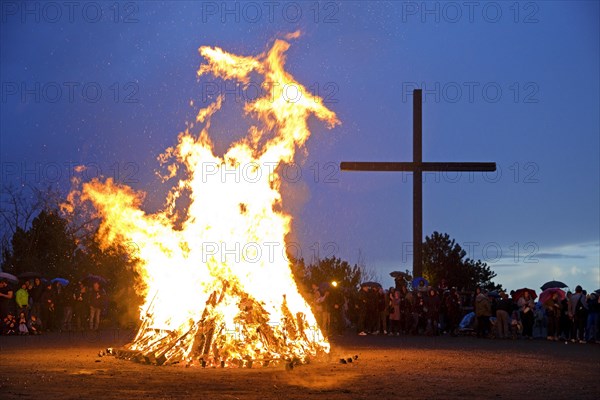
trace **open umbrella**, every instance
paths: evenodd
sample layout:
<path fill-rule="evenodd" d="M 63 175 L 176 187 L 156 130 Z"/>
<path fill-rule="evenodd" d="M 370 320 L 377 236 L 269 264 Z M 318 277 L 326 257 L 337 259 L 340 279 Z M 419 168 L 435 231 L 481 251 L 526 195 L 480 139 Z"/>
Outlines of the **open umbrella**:
<path fill-rule="evenodd" d="M 13 284 L 17 284 L 19 281 L 19 279 L 14 275 L 4 272 L 0 272 L 0 280 L 5 280 Z"/>
<path fill-rule="evenodd" d="M 424 282 L 424 286 L 428 286 L 429 284 L 429 283 L 425 278 L 421 277 L 416 277 L 418 278 L 413 279 L 412 284 L 413 288 L 417 288 L 419 285 L 422 280 Z"/>
<path fill-rule="evenodd" d="M 63 286 L 65 286 L 69 285 L 69 280 L 68 280 L 64 278 L 55 278 L 50 281 L 53 283 L 59 283 Z"/>
<path fill-rule="evenodd" d="M 374 282 L 365 282 L 361 284 L 361 287 L 363 287 L 367 286 L 373 288 L 380 288 L 382 287 L 380 283 Z"/>
<path fill-rule="evenodd" d="M 530 296 L 532 299 L 536 299 L 537 297 L 535 290 L 527 288 L 523 288 L 516 290 L 513 294 L 513 300 L 516 301 L 521 297 L 523 296 L 525 292 L 529 292 Z"/>
<path fill-rule="evenodd" d="M 550 288 L 564 288 L 569 286 L 564 283 L 559 281 L 552 280 L 552 281 L 547 282 L 541 286 L 541 290 L 543 291 Z"/>
<path fill-rule="evenodd" d="M 549 299 L 556 293 L 557 293 L 559 297 L 558 297 L 561 302 L 566 296 L 566 294 L 562 289 L 558 288 L 548 288 L 541 292 L 539 298 L 539 302 L 543 304 L 544 303 Z"/>
<path fill-rule="evenodd" d="M 107 279 L 99 275 L 88 274 L 88 275 L 81 280 L 81 282 L 85 285 L 89 285 L 94 283 L 95 282 L 102 283 L 100 284 L 105 284 L 107 283 Z"/>
<path fill-rule="evenodd" d="M 390 276 L 396 279 L 405 279 L 409 280 L 413 278 L 412 277 L 409 273 L 400 271 L 394 271 L 390 273 Z"/>
<path fill-rule="evenodd" d="M 24 281 L 37 278 L 42 278 L 42 274 L 37 272 L 29 271 L 27 272 L 25 272 L 18 274 L 18 278 L 23 281 Z"/>

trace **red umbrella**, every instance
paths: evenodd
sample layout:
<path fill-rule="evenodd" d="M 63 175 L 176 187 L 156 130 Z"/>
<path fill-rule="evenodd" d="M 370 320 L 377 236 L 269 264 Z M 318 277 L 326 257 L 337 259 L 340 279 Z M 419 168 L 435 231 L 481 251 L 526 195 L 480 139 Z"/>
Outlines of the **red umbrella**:
<path fill-rule="evenodd" d="M 566 294 L 562 289 L 558 288 L 549 288 L 540 293 L 539 302 L 544 303 L 549 299 L 556 293 L 558 296 L 559 301 L 563 301 L 566 296 Z"/>
<path fill-rule="evenodd" d="M 522 288 L 517 290 L 516 290 L 513 295 L 513 300 L 516 301 L 521 297 L 523 296 L 525 292 L 529 292 L 529 294 L 532 299 L 536 299 L 537 297 L 535 290 L 527 288 Z"/>

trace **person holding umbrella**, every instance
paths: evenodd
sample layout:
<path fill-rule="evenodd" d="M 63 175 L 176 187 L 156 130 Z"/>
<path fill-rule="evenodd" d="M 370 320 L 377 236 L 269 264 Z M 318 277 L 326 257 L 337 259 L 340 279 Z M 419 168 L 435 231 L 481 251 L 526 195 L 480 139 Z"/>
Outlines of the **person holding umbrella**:
<path fill-rule="evenodd" d="M 367 316 L 367 309 L 369 301 L 369 295 L 368 293 L 370 288 L 367 286 L 362 286 L 359 292 L 358 297 L 358 301 L 355 306 L 358 312 L 358 326 L 357 324 L 358 331 L 358 335 L 363 336 L 367 335 L 366 331 L 367 329 L 366 325 L 367 321 L 366 322 Z"/>
<path fill-rule="evenodd" d="M 7 279 L 0 279 L 0 320 L 3 320 L 8 314 L 10 310 L 9 306 L 10 302 L 13 298 L 13 290 L 9 285 Z"/>
<path fill-rule="evenodd" d="M 522 295 L 518 299 L 517 304 L 519 308 L 521 319 L 523 326 L 523 335 L 529 339 L 533 339 L 533 332 L 534 316 L 533 312 L 535 304 L 528 290 L 524 290 Z"/>
<path fill-rule="evenodd" d="M 561 304 L 558 292 L 554 292 L 550 298 L 546 300 L 543 304 L 544 309 L 545 309 L 548 321 L 547 326 L 547 340 L 559 341 L 559 326 L 561 311 Z"/>

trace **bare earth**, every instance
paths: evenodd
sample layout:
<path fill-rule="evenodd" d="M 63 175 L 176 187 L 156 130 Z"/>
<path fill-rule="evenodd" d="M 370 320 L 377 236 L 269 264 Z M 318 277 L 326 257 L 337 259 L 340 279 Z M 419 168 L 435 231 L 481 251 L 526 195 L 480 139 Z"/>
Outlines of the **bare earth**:
<path fill-rule="evenodd" d="M 237 369 L 205 368 L 176 365 L 159 367 L 134 363 L 109 356 L 99 357 L 98 352 L 108 346 L 120 346 L 130 338 L 131 332 L 105 331 L 99 334 L 52 334 L 36 337 L 0 337 L 0 399 L 81 399 L 90 398 L 117 399 L 202 397 L 209 399 L 300 399 L 309 398 L 326 399 L 453 398 L 511 398 L 540 399 L 553 398 L 596 399 L 600 398 L 600 345 L 552 343 L 541 340 L 500 341 L 462 337 L 361 337 L 350 335 L 335 338 L 330 358 L 286 370 L 284 366 Z M 358 360 L 348 364 L 341 364 L 339 359 L 356 356 Z"/>

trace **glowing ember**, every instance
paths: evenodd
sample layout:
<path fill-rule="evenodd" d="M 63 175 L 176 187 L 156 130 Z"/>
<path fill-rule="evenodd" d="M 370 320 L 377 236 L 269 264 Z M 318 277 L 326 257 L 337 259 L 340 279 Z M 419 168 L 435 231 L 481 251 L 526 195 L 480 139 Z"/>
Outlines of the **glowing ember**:
<path fill-rule="evenodd" d="M 164 211 L 149 215 L 140 209 L 143 195 L 108 179 L 103 182 L 96 180 L 83 185 L 80 199 L 91 201 L 101 218 L 99 236 L 104 246 L 133 241 L 139 249 L 137 267 L 142 278 L 145 302 L 141 310 L 142 324 L 134 340 L 128 347 L 131 353 L 161 364 L 180 361 L 216 365 L 238 366 L 254 362 L 269 363 L 273 361 L 301 362 L 312 356 L 329 351 L 329 344 L 324 338 L 307 303 L 298 291 L 284 250 L 291 217 L 282 212 L 279 165 L 293 161 L 295 152 L 310 136 L 306 121 L 311 115 L 327 123 L 330 128 L 339 123 L 335 114 L 284 70 L 285 55 L 290 43 L 276 39 L 270 50 L 255 57 L 234 55 L 219 48 L 201 47 L 199 51 L 206 61 L 198 70 L 198 77 L 207 75 L 248 85 L 251 77 L 262 76 L 264 95 L 244 104 L 244 113 L 254 121 L 244 138 L 232 144 L 222 157 L 215 155 L 209 133 L 212 117 L 225 104 L 222 95 L 197 113 L 196 122 L 180 134 L 177 146 L 170 148 L 159 158 L 169 171 L 168 178 L 178 177 L 179 181 L 169 193 Z M 298 37 L 296 33 L 285 37 L 291 39 Z M 187 207 L 180 207 L 183 198 Z"/>

